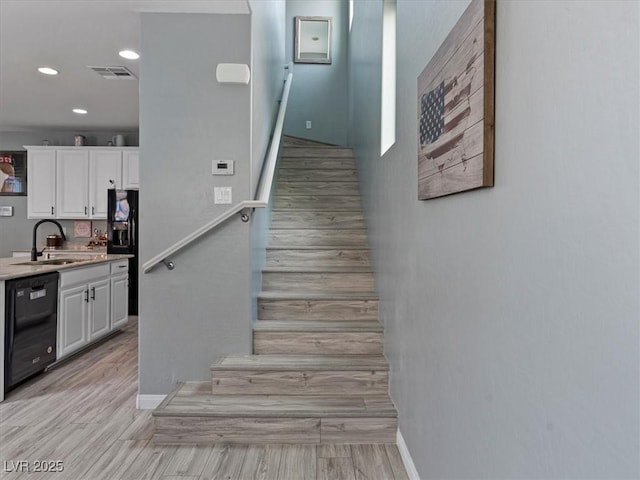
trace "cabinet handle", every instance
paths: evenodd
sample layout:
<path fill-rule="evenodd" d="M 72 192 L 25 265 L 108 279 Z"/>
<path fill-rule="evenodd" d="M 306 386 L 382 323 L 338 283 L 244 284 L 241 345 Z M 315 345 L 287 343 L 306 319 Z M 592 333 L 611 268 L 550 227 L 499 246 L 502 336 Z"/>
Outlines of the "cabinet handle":
<path fill-rule="evenodd" d="M 55 207 L 51 206 L 51 213 L 53 216 L 54 212 L 54 208 Z"/>
<path fill-rule="evenodd" d="M 86 303 L 89 303 L 89 290 L 85 290 L 85 299 L 84 299 Z"/>
<path fill-rule="evenodd" d="M 84 214 L 87 215 L 88 211 L 87 206 L 85 206 L 84 209 Z"/>
<path fill-rule="evenodd" d="M 95 292 L 95 287 L 91 287 L 91 299 L 94 300 L 96 299 Z"/>
<path fill-rule="evenodd" d="M 91 209 L 91 214 L 94 215 L 95 215 L 95 208 L 93 205 Z"/>

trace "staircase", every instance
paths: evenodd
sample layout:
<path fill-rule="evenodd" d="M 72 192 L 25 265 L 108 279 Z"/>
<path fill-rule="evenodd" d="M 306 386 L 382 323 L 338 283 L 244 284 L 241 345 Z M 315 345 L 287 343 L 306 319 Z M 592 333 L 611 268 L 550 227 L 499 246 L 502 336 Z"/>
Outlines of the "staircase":
<path fill-rule="evenodd" d="M 281 161 L 273 209 L 269 243 L 258 303 L 258 319 L 253 329 L 254 355 L 225 356 L 212 365 L 212 382 L 191 382 L 180 385 L 153 413 L 155 424 L 154 440 L 156 444 L 267 443 L 292 444 L 396 443 L 397 412 L 388 394 L 389 382 L 388 365 L 383 355 L 383 329 L 378 320 L 378 301 L 375 290 L 353 156 L 350 148 L 297 143 L 285 147 Z"/>

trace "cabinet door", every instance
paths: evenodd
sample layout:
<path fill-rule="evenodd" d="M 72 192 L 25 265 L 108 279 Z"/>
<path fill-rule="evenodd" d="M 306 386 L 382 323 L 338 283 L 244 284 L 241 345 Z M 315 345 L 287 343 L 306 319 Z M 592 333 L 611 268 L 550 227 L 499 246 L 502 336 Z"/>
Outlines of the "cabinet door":
<path fill-rule="evenodd" d="M 125 150 L 123 153 L 123 189 L 139 189 L 139 150 Z"/>
<path fill-rule="evenodd" d="M 56 150 L 28 150 L 27 187 L 27 217 L 39 219 L 42 218 L 54 218 L 55 214 L 56 196 Z"/>
<path fill-rule="evenodd" d="M 73 219 L 88 218 L 89 214 L 88 189 L 88 150 L 83 149 L 79 150 L 57 150 L 56 175 L 57 186 L 56 190 L 57 206 L 57 218 L 68 218 Z"/>
<path fill-rule="evenodd" d="M 122 152 L 118 150 L 90 151 L 89 156 L 89 180 L 90 218 L 97 219 L 107 219 L 107 190 L 112 187 L 110 181 L 114 182 L 116 188 L 122 188 Z"/>
<path fill-rule="evenodd" d="M 88 323 L 89 333 L 89 340 L 91 341 L 105 335 L 111 330 L 110 313 L 110 284 L 109 277 L 105 279 L 93 282 L 88 284 L 89 296 L 89 319 Z"/>
<path fill-rule="evenodd" d="M 128 320 L 128 274 L 122 275 L 115 275 L 111 277 L 111 328 L 114 329 L 118 328 L 126 324 Z"/>
<path fill-rule="evenodd" d="M 59 298 L 58 333 L 58 337 L 57 354 L 58 358 L 64 357 L 85 346 L 88 342 L 87 322 L 89 294 L 87 289 L 87 285 L 81 285 L 60 291 Z"/>

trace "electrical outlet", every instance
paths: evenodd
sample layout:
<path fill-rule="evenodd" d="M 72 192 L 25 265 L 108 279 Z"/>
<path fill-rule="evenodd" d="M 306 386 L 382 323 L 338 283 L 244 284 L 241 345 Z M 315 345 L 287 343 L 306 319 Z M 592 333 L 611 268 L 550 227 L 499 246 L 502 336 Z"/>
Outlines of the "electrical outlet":
<path fill-rule="evenodd" d="M 214 187 L 214 204 L 232 204 L 232 187 Z"/>
<path fill-rule="evenodd" d="M 306 129 L 311 129 L 312 127 L 312 123 L 309 119 L 307 122 L 306 120 Z"/>

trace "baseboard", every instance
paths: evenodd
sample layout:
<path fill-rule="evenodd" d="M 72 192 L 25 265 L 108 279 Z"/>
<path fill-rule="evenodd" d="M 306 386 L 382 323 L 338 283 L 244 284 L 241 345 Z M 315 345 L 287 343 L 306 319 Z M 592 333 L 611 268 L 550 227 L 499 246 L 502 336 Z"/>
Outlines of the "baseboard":
<path fill-rule="evenodd" d="M 397 434 L 397 438 L 396 443 L 405 467 L 408 476 L 410 480 L 420 480 L 420 478 L 407 446 L 401 433 L 398 428 Z"/>
<path fill-rule="evenodd" d="M 144 395 L 138 394 L 136 401 L 136 408 L 142 410 L 148 410 L 157 408 L 162 402 L 166 397 L 166 395 Z"/>

